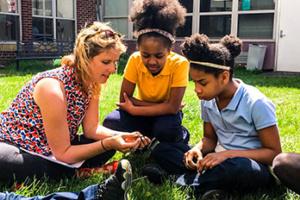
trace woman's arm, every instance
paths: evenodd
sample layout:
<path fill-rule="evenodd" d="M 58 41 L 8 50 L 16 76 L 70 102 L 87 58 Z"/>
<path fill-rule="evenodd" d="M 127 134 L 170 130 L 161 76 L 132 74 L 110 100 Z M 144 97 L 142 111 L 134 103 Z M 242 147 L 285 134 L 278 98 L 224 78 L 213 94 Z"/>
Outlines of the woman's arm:
<path fill-rule="evenodd" d="M 121 132 L 106 128 L 100 125 L 99 116 L 99 98 L 95 98 L 93 97 L 90 102 L 89 106 L 82 122 L 83 132 L 86 138 L 92 139 L 95 140 L 100 140 L 114 136 L 121 134 L 123 132 Z"/>
<path fill-rule="evenodd" d="M 106 151 L 101 147 L 101 141 L 97 141 L 93 143 L 81 145 L 71 145 L 67 119 L 67 103 L 64 89 L 63 84 L 59 81 L 55 79 L 50 78 L 46 78 L 39 81 L 35 87 L 34 92 L 34 99 L 41 111 L 42 116 L 47 140 L 51 148 L 52 152 L 56 159 L 62 161 L 66 163 L 73 163 L 88 159 Z M 119 150 L 123 152 L 130 151 L 130 148 L 137 148 L 139 144 L 140 140 L 137 140 L 133 143 L 125 143 L 124 137 L 131 137 L 129 133 L 128 136 L 117 136 L 105 139 L 105 143 L 103 140 L 103 144 L 106 144 L 106 149 L 108 150 L 113 148 Z"/>
<path fill-rule="evenodd" d="M 132 83 L 125 79 L 123 81 L 120 97 L 120 103 L 118 103 L 118 106 L 122 109 L 133 115 L 148 116 L 153 116 L 169 114 L 176 114 L 179 110 L 181 107 L 181 102 L 183 98 L 185 91 L 186 87 L 172 87 L 170 93 L 169 99 L 167 101 L 159 103 L 155 103 L 143 102 L 136 99 L 132 97 L 135 86 L 136 85 Z M 121 96 L 123 93 L 123 99 Z"/>

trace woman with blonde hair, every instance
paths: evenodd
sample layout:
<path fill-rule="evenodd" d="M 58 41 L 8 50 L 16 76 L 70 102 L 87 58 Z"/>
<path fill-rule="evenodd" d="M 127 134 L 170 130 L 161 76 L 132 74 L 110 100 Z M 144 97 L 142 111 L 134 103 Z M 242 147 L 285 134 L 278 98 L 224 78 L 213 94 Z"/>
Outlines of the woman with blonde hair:
<path fill-rule="evenodd" d="M 117 33 L 106 24 L 95 22 L 90 26 L 83 28 L 77 36 L 73 54 L 62 58 L 62 67 L 39 73 L 26 83 L 13 101 L 9 108 L 0 114 L 0 181 L 23 181 L 28 177 L 42 178 L 44 174 L 50 178 L 57 179 L 73 176 L 82 168 L 86 169 L 102 166 L 115 154 L 116 150 L 125 153 L 143 147 L 149 143 L 150 139 L 142 136 L 138 131 L 132 133 L 115 131 L 101 126 L 99 122 L 99 98 L 101 85 L 106 83 L 110 75 L 115 72 L 115 64 L 118 60 L 120 54 L 126 50 L 121 35 Z M 80 124 L 84 133 L 81 136 L 77 134 Z M 126 138 L 135 139 L 133 143 L 125 142 Z"/>

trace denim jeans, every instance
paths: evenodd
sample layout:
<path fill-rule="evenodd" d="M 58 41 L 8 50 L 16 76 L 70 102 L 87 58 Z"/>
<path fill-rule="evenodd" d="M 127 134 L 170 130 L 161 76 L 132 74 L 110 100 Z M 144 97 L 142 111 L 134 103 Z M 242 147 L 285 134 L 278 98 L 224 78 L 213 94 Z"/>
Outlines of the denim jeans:
<path fill-rule="evenodd" d="M 267 165 L 258 162 L 248 158 L 242 157 L 237 157 L 233 158 L 229 158 L 219 164 L 212 169 L 208 170 L 201 174 L 194 172 L 185 174 L 181 176 L 177 179 L 176 183 L 183 186 L 188 185 L 193 187 L 196 193 L 202 194 L 210 190 L 216 189 L 220 189 L 228 191 L 233 191 L 246 192 L 256 190 L 260 188 L 266 188 L 274 184 L 274 180 L 271 174 Z"/>
<path fill-rule="evenodd" d="M 98 199 L 98 193 L 97 188 L 98 190 L 98 184 L 96 184 L 94 185 L 88 186 L 88 187 L 79 192 L 59 192 L 50 194 L 46 196 L 40 196 L 28 197 L 21 195 L 16 194 L 12 192 L 10 193 L 6 192 L 4 193 L 0 193 L 0 200 L 93 200 Z"/>
<path fill-rule="evenodd" d="M 186 138 L 188 135 L 186 134 L 187 130 L 182 125 L 183 112 L 179 111 L 177 114 L 173 114 L 147 117 L 149 116 L 134 116 L 120 109 L 116 109 L 110 113 L 106 116 L 103 122 L 103 126 L 114 130 L 121 131 L 125 131 L 129 132 L 138 131 L 142 134 L 150 138 L 150 139 L 154 138 L 154 137 L 160 141 L 172 142 L 176 142 Z"/>
<path fill-rule="evenodd" d="M 167 142 L 160 142 L 155 148 L 152 153 L 160 166 L 171 174 L 175 174 L 178 178 L 176 183 L 182 186 L 192 186 L 196 193 L 202 194 L 207 191 L 214 189 L 216 189 L 246 191 L 254 190 L 260 188 L 267 187 L 274 184 L 274 179 L 269 170 L 268 166 L 266 165 L 248 158 L 242 157 L 229 158 L 222 162 L 220 164 L 200 175 L 195 171 L 188 170 L 185 166 L 183 159 L 184 154 L 192 147 L 182 142 L 171 143 Z"/>

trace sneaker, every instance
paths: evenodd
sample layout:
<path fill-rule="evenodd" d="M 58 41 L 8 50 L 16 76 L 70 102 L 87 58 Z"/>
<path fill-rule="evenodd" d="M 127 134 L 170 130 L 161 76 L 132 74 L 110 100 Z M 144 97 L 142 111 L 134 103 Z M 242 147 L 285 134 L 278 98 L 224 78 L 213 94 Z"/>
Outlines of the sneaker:
<path fill-rule="evenodd" d="M 103 166 L 95 168 L 80 168 L 77 172 L 77 178 L 87 178 L 95 174 L 99 174 L 102 173 L 106 175 L 114 174 L 116 170 L 119 163 L 119 161 L 113 161 Z"/>
<path fill-rule="evenodd" d="M 99 196 L 99 200 L 128 200 L 129 198 L 128 191 L 131 185 L 132 175 L 132 171 L 131 166 L 129 161 L 125 159 L 123 159 L 118 164 L 116 172 L 112 175 L 105 181 L 99 184 L 98 187 Z"/>
<path fill-rule="evenodd" d="M 150 182 L 154 184 L 162 184 L 166 180 L 169 175 L 168 172 L 163 169 L 157 164 L 146 164 L 142 169 L 142 175 L 147 177 L 149 181 Z"/>
<path fill-rule="evenodd" d="M 214 190 L 210 190 L 206 192 L 202 195 L 201 200 L 234 200 L 237 199 L 228 192 L 223 190 L 215 189 Z"/>

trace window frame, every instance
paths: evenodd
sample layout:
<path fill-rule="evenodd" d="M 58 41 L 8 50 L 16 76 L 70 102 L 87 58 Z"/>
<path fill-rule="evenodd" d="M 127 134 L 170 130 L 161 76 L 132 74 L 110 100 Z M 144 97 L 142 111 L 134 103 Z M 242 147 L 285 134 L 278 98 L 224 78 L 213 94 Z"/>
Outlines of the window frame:
<path fill-rule="evenodd" d="M 13 13 L 1 12 L 0 10 L 0 15 L 5 15 L 18 16 L 19 18 L 19 31 L 20 31 L 19 35 L 19 39 L 22 38 L 22 25 L 21 21 L 22 23 L 21 6 L 21 0 L 17 0 L 17 5 L 18 3 L 17 9 L 17 13 Z M 15 44 L 16 41 L 14 40 L 0 40 L 0 44 Z"/>
<path fill-rule="evenodd" d="M 105 16 L 104 12 L 105 14 L 104 8 L 105 0 L 101 0 L 100 6 L 101 4 L 101 10 L 102 20 L 105 21 L 105 19 L 126 19 L 128 20 L 127 33 L 128 34 L 125 34 L 124 40 L 137 40 L 133 38 L 133 23 L 129 20 L 129 16 L 130 10 L 132 6 L 132 1 L 134 0 L 128 0 L 128 9 L 127 11 L 128 15 L 112 16 Z"/>
<path fill-rule="evenodd" d="M 77 16 L 76 7 L 77 0 L 72 0 L 73 2 L 73 10 L 74 20 L 73 18 L 69 18 L 57 17 L 57 7 L 56 0 L 52 0 L 52 16 L 46 16 L 34 15 L 32 12 L 32 21 L 34 17 L 35 18 L 39 18 L 46 19 L 44 18 L 51 19 L 52 19 L 53 31 L 53 39 L 56 40 L 57 38 L 57 20 L 69 20 L 74 22 L 75 32 L 74 31 L 74 35 L 76 38 L 77 28 L 76 24 L 77 20 Z M 74 39 L 75 41 L 75 38 Z"/>

